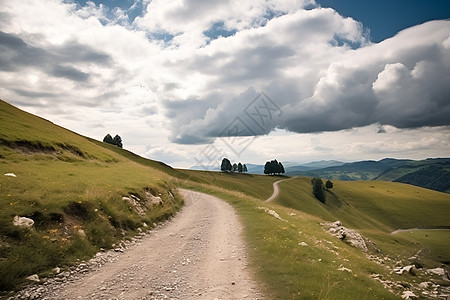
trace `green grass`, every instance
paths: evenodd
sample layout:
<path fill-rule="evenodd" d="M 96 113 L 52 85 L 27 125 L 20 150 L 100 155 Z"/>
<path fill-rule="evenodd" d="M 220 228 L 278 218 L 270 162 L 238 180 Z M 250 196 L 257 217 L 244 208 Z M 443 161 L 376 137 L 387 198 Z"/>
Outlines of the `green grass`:
<path fill-rule="evenodd" d="M 0 101 L 0 283 L 0 292 L 16 288 L 23 282 L 23 278 L 35 273 L 42 275 L 48 274 L 50 269 L 71 265 L 79 259 L 87 259 L 102 248 L 110 248 L 115 243 L 136 233 L 145 223 L 152 227 L 153 223 L 166 219 L 177 211 L 182 205 L 182 199 L 173 191 L 176 186 L 172 175 L 176 175 L 182 179 L 185 175 L 162 163 L 144 159 L 128 151 L 86 138 L 57 126 L 48 121 L 21 111 L 10 105 Z M 146 191 L 162 198 L 164 204 L 160 206 L 150 206 L 144 215 L 139 215 L 129 202 L 121 199 L 125 196 L 136 195 L 141 199 L 142 205 L 146 205 Z M 35 221 L 34 229 L 30 230 L 22 229 L 12 225 L 14 215 L 29 217 Z M 6 177 L 4 173 L 14 173 L 18 177 Z M 80 230 L 84 231 L 86 237 L 80 234 Z M 168 193 L 172 190 L 175 198 Z"/>
<path fill-rule="evenodd" d="M 270 190 L 259 194 L 253 191 L 244 177 L 222 175 L 221 179 L 202 184 L 185 182 L 185 187 L 213 194 L 231 203 L 237 210 L 244 225 L 244 230 L 249 247 L 252 267 L 260 281 L 265 283 L 266 292 L 270 299 L 394 299 L 398 297 L 387 290 L 370 276 L 374 274 L 380 274 L 381 278 L 409 286 L 429 280 L 422 272 L 416 276 L 392 274 L 385 266 L 393 267 L 399 260 L 403 266 L 414 263 L 427 268 L 435 268 L 448 263 L 450 256 L 448 246 L 450 231 L 424 230 L 391 234 L 394 229 L 417 227 L 428 228 L 449 227 L 450 223 L 447 217 L 450 205 L 450 195 L 403 184 L 388 182 L 334 182 L 334 188 L 326 192 L 327 199 L 324 205 L 313 197 L 310 178 L 298 178 L 280 183 L 281 195 L 272 203 L 263 202 Z M 382 266 L 368 259 L 364 253 L 329 235 L 322 229 L 321 222 L 340 220 L 345 226 L 356 229 L 376 245 L 371 248 L 371 254 L 384 259 L 389 257 Z M 273 209 L 287 222 L 279 221 L 258 208 L 262 206 Z M 261 189 L 267 189 L 273 181 L 265 182 L 266 178 L 251 178 L 266 186 Z M 341 265 L 353 271 L 351 273 L 337 270 Z M 308 243 L 307 247 L 299 246 L 300 242 Z M 202 176 L 216 176 L 205 172 Z M 416 259 L 412 261 L 407 259 L 415 255 Z M 402 289 L 396 289 L 397 294 L 401 294 Z"/>
<path fill-rule="evenodd" d="M 237 191 L 231 191 L 211 185 L 185 182 L 183 187 L 201 191 L 217 196 L 232 204 L 238 213 L 244 226 L 244 233 L 247 241 L 251 267 L 255 272 L 255 276 L 264 284 L 264 291 L 268 299 L 398 299 L 395 295 L 384 289 L 381 285 L 370 278 L 371 273 L 383 274 L 387 279 L 390 275 L 380 266 L 370 261 L 359 251 L 337 240 L 326 233 L 319 224 L 322 219 L 312 215 L 271 203 L 265 203 L 258 199 Z M 286 221 L 281 221 L 269 215 L 259 208 L 261 206 L 273 209 Z M 340 271 L 341 265 L 352 270 L 352 272 Z M 308 246 L 300 246 L 300 242 L 306 242 Z"/>

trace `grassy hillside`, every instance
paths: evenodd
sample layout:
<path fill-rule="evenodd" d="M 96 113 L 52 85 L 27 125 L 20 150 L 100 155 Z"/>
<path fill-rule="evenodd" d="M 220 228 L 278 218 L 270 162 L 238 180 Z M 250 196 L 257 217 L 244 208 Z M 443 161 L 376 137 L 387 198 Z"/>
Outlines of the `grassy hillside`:
<path fill-rule="evenodd" d="M 258 195 L 244 177 L 221 175 L 208 183 L 194 184 L 184 183 L 186 187 L 217 195 L 233 204 L 242 218 L 252 260 L 252 265 L 261 281 L 266 283 L 267 293 L 270 299 L 397 299 L 404 291 L 412 291 L 417 294 L 428 291 L 417 287 L 419 282 L 428 281 L 445 286 L 447 282 L 436 276 L 431 276 L 423 270 L 430 268 L 444 267 L 448 272 L 450 259 L 448 247 L 450 240 L 450 230 L 433 230 L 437 228 L 450 228 L 450 195 L 405 184 L 379 181 L 365 182 L 335 182 L 335 187 L 326 193 L 327 199 L 324 205 L 313 197 L 310 178 L 298 178 L 280 183 L 280 196 L 272 203 L 262 202 L 270 192 L 269 184 L 280 178 L 258 176 L 250 177 L 253 183 L 258 182 L 263 191 Z M 358 230 L 366 239 L 369 249 L 369 255 L 331 236 L 321 227 L 322 222 L 340 220 L 344 226 Z M 393 272 L 393 268 L 412 264 L 422 267 L 414 274 L 399 275 Z M 271 209 L 280 216 L 280 221 L 261 208 Z M 390 283 L 392 293 L 383 287 L 379 280 Z M 392 234 L 393 230 L 415 228 L 424 230 L 408 230 Z M 218 174 L 204 172 L 202 176 L 218 176 Z"/>
<path fill-rule="evenodd" d="M 182 204 L 182 200 L 175 194 L 172 174 L 181 178 L 185 175 L 162 163 L 141 158 L 128 151 L 96 141 L 91 140 L 55 125 L 48 121 L 20 110 L 0 100 L 0 285 L 0 290 L 7 290 L 16 287 L 26 276 L 36 273 L 41 275 L 58 266 L 62 267 L 80 259 L 91 256 L 102 248 L 111 248 L 113 244 L 128 236 L 136 234 L 138 228 L 150 228 L 154 222 L 165 219 L 176 212 Z M 34 222 L 34 228 L 30 230 L 13 226 L 13 219 L 15 215 L 31 218 Z M 121 199 L 132 195 L 137 196 L 140 200 L 136 203 Z M 163 205 L 153 205 L 151 201 L 159 197 L 163 200 Z M 4 176 L 8 173 L 13 173 L 16 177 Z"/>

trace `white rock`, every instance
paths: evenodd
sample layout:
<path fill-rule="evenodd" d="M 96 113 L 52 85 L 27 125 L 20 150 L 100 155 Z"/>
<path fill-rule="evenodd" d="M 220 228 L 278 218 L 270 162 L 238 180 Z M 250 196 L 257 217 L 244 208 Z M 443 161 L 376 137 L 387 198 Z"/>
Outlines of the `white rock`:
<path fill-rule="evenodd" d="M 302 242 L 299 243 L 299 245 L 304 246 L 308 246 L 308 244 L 302 241 Z"/>
<path fill-rule="evenodd" d="M 13 177 L 17 177 L 16 174 L 12 173 L 5 173 L 4 176 Z"/>
<path fill-rule="evenodd" d="M 421 288 L 428 288 L 428 285 L 432 283 L 430 282 L 421 282 L 418 286 Z"/>
<path fill-rule="evenodd" d="M 401 297 L 403 299 L 408 299 L 417 298 L 418 296 L 413 293 L 414 292 L 408 291 L 404 291 Z"/>
<path fill-rule="evenodd" d="M 28 228 L 32 228 L 33 224 L 34 226 L 34 222 L 32 219 L 25 217 L 21 217 L 16 215 L 13 220 L 13 224 L 14 226 L 18 226 Z"/>
<path fill-rule="evenodd" d="M 77 232 L 80 237 L 85 238 L 86 238 L 86 234 L 84 230 L 82 229 L 78 229 L 78 231 Z"/>
<path fill-rule="evenodd" d="M 36 282 L 40 282 L 39 276 L 36 274 L 32 274 L 34 275 L 31 275 L 25 278 L 28 280 Z"/>
<path fill-rule="evenodd" d="M 413 265 L 410 265 L 406 266 L 402 268 L 398 268 L 394 269 L 394 270 L 396 274 L 401 275 L 405 272 L 407 272 L 413 274 L 414 274 L 415 266 Z"/>
<path fill-rule="evenodd" d="M 352 273 L 352 270 L 342 266 L 341 264 L 340 266 L 337 270 L 341 271 L 345 271 L 351 273 Z"/>
<path fill-rule="evenodd" d="M 446 275 L 445 274 L 445 270 L 442 268 L 435 268 L 433 269 L 428 269 L 427 272 L 437 275 L 442 276 Z"/>
<path fill-rule="evenodd" d="M 57 274 L 59 274 L 61 270 L 59 267 L 56 267 L 52 270 Z"/>

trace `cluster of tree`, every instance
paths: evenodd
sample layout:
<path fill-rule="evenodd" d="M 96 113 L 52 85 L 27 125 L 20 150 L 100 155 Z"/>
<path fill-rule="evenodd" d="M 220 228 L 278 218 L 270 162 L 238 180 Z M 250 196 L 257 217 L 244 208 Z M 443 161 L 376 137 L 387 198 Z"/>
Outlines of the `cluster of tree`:
<path fill-rule="evenodd" d="M 264 174 L 274 175 L 277 174 L 284 174 L 285 172 L 284 168 L 281 162 L 279 162 L 275 159 L 276 160 L 268 161 L 266 162 L 264 168 Z"/>
<path fill-rule="evenodd" d="M 237 163 L 231 164 L 230 160 L 226 158 L 223 158 L 221 165 L 221 171 L 223 172 L 244 173 L 248 172 L 247 167 L 245 164 L 241 164 L 241 162 Z"/>
<path fill-rule="evenodd" d="M 313 194 L 315 197 L 317 199 L 323 203 L 325 203 L 326 197 L 324 191 L 324 185 L 322 179 L 318 177 L 316 177 L 311 179 L 311 183 L 313 187 Z M 327 180 L 325 184 L 325 187 L 327 190 L 333 188 L 333 183 L 329 180 Z"/>
<path fill-rule="evenodd" d="M 114 145 L 118 147 L 123 148 L 122 140 L 120 136 L 118 135 L 117 134 L 114 138 L 109 134 L 108 134 L 104 137 L 103 142 Z"/>

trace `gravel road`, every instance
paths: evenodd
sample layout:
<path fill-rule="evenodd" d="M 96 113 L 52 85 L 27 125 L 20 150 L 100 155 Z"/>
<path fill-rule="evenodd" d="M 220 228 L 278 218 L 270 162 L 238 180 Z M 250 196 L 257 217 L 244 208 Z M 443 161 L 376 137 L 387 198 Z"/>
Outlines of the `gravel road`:
<path fill-rule="evenodd" d="M 232 207 L 218 198 L 198 192 L 180 190 L 185 199 L 185 206 L 173 220 L 145 235 L 139 242 L 128 247 L 100 267 L 84 272 L 61 284 L 56 281 L 39 294 L 39 299 L 211 299 L 262 299 L 263 295 L 259 291 L 250 271 L 247 266 L 246 252 L 241 233 L 241 225 Z"/>
<path fill-rule="evenodd" d="M 273 201 L 277 196 L 278 198 L 279 192 L 279 183 L 290 180 L 297 178 L 298 177 L 292 177 L 290 178 L 279 180 L 273 183 L 273 193 L 270 197 L 265 200 L 265 202 L 269 202 Z"/>

